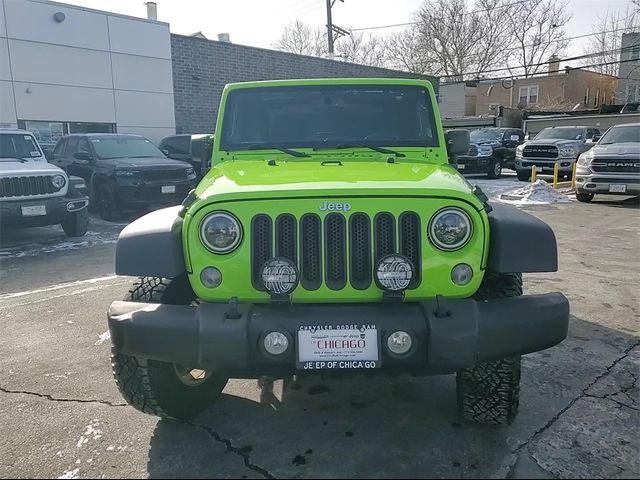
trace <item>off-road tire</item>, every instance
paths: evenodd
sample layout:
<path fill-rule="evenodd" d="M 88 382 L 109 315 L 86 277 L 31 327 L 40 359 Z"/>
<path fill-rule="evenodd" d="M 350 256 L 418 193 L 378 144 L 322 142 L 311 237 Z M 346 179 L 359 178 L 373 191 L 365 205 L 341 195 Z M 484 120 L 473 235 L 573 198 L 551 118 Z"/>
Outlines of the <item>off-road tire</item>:
<path fill-rule="evenodd" d="M 70 214 L 68 218 L 61 222 L 61 226 L 66 235 L 70 237 L 80 237 L 85 235 L 88 229 L 89 221 L 89 215 L 88 208 L 85 207 L 81 210 L 74 213 Z"/>
<path fill-rule="evenodd" d="M 490 161 L 487 171 L 487 177 L 490 179 L 497 179 L 501 177 L 502 172 L 502 168 L 503 168 L 501 159 L 495 158 Z"/>
<path fill-rule="evenodd" d="M 495 425 L 504 424 L 511 424 L 517 415 L 519 404 L 521 366 L 521 356 L 481 363 L 472 368 L 463 369 L 458 371 L 456 381 L 458 407 L 464 419 L 472 422 Z M 508 274 L 497 274 L 487 271 L 480 288 L 474 296 L 476 300 L 487 300 L 518 296 L 522 295 L 522 275 L 518 273 Z"/>
<path fill-rule="evenodd" d="M 116 383 L 124 399 L 137 410 L 160 417 L 187 420 L 202 412 L 218 399 L 224 388 L 228 379 L 212 372 L 203 382 L 196 385 L 187 385 L 181 381 L 177 374 L 174 364 L 122 354 L 112 349 L 111 364 Z M 124 300 L 146 303 L 159 303 L 179 305 L 190 305 L 196 298 L 185 275 L 172 279 L 149 277 L 140 277 L 129 291 Z"/>
<path fill-rule="evenodd" d="M 576 199 L 581 202 L 585 203 L 589 203 L 593 200 L 594 196 L 594 194 L 586 193 L 576 193 Z"/>
<path fill-rule="evenodd" d="M 531 171 L 527 170 L 516 170 L 516 174 L 519 181 L 529 181 L 531 177 Z"/>
<path fill-rule="evenodd" d="M 118 206 L 115 194 L 110 186 L 104 182 L 98 185 L 95 197 L 96 210 L 103 220 L 110 221 L 116 221 L 120 219 L 122 214 Z"/>

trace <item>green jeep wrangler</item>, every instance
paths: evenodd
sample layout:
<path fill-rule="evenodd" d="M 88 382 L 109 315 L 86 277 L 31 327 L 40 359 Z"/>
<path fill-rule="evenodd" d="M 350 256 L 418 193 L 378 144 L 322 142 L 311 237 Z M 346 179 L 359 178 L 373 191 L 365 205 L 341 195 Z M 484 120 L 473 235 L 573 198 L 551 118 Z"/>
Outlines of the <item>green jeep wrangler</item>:
<path fill-rule="evenodd" d="M 512 207 L 488 203 L 486 196 L 455 171 L 455 156 L 468 150 L 469 134 L 463 130 L 443 132 L 434 91 L 427 81 L 398 79 L 317 79 L 230 84 L 223 92 L 211 156 L 212 168 L 181 206 L 152 212 L 124 228 L 117 243 L 116 274 L 139 277 L 125 301 L 114 301 L 107 313 L 113 346 L 112 366 L 117 384 L 126 401 L 141 411 L 165 417 L 188 418 L 202 411 L 219 397 L 229 378 L 283 378 L 314 373 L 391 374 L 432 375 L 457 373 L 458 405 L 464 419 L 491 424 L 511 423 L 517 414 L 522 355 L 551 347 L 566 338 L 570 304 L 561 293 L 522 296 L 522 273 L 557 271 L 556 236 L 545 223 Z"/>

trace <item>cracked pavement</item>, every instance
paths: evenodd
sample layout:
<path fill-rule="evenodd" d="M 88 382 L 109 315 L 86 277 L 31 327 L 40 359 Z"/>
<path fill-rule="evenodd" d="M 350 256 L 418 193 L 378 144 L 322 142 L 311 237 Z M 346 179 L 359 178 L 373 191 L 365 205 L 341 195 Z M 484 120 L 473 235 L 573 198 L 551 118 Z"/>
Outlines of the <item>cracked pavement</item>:
<path fill-rule="evenodd" d="M 161 420 L 138 412 L 124 404 L 111 377 L 105 312 L 111 300 L 123 298 L 130 279 L 113 276 L 114 244 L 90 245 L 84 248 L 2 259 L 0 278 L 0 420 L 0 477 L 108 477 L 323 478 L 344 477 L 425 478 L 637 478 L 640 474 L 638 371 L 640 363 L 640 219 L 637 201 L 596 201 L 592 203 L 529 208 L 530 212 L 551 224 L 559 241 L 560 272 L 524 276 L 526 293 L 560 290 L 570 298 L 572 314 L 569 337 L 559 346 L 524 357 L 520 415 L 509 427 L 487 427 L 463 423 L 456 414 L 454 376 L 332 379 L 308 376 L 284 387 L 282 380 L 259 387 L 255 381 L 231 380 L 221 400 L 190 423 Z M 0 240 L 13 249 L 33 241 L 39 233 L 48 235 L 47 244 L 55 244 L 57 236 L 51 229 L 4 235 Z M 115 234 L 123 226 L 98 224 L 103 235 Z"/>

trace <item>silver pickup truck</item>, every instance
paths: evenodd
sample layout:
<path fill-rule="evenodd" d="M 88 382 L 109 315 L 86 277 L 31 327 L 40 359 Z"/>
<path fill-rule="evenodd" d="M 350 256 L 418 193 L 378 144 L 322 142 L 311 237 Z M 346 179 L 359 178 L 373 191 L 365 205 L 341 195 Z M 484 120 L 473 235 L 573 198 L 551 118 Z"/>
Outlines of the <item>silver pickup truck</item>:
<path fill-rule="evenodd" d="M 577 164 L 576 175 L 576 198 L 582 202 L 590 202 L 596 194 L 608 194 L 634 196 L 640 195 L 640 123 L 618 125 L 610 128 L 601 138 L 593 148 L 580 156 Z"/>

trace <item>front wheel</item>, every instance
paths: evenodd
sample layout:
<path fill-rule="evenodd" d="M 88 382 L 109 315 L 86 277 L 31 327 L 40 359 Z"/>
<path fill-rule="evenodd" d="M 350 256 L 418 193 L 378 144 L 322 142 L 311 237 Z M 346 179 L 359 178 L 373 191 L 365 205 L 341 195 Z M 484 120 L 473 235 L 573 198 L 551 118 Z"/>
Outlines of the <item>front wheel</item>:
<path fill-rule="evenodd" d="M 85 235 L 88 229 L 89 221 L 89 215 L 88 208 L 85 207 L 81 210 L 70 214 L 68 218 L 61 222 L 61 225 L 66 235 L 70 237 L 80 237 Z"/>
<path fill-rule="evenodd" d="M 457 372 L 456 382 L 458 407 L 464 419 L 473 422 L 496 425 L 501 424 L 511 424 L 517 415 L 519 404 L 521 365 L 521 356 L 501 359 L 481 363 L 471 368 L 463 369 Z M 473 297 L 479 301 L 522 296 L 522 275 L 518 273 L 508 274 L 498 274 L 487 271 L 480 288 Z"/>
<path fill-rule="evenodd" d="M 490 162 L 487 173 L 488 178 L 493 179 L 495 179 L 500 178 L 502 170 L 502 163 L 500 159 L 494 159 L 490 161 Z"/>
<path fill-rule="evenodd" d="M 589 203 L 593 200 L 594 196 L 594 194 L 586 193 L 578 193 L 580 192 L 576 193 L 576 199 L 581 202 L 585 203 Z"/>
<path fill-rule="evenodd" d="M 147 359 L 123 354 L 113 350 L 111 361 L 113 373 L 118 387 L 122 395 L 129 404 L 140 411 L 161 417 L 187 420 L 202 412 L 219 398 L 226 384 L 228 379 L 215 372 L 202 370 L 194 367 Z M 141 277 L 136 281 L 126 297 L 126 301 L 180 305 L 190 305 L 196 298 L 185 275 L 172 279 L 149 277 Z"/>
<path fill-rule="evenodd" d="M 104 183 L 99 185 L 95 196 L 97 210 L 102 219 L 109 221 L 114 221 L 119 219 L 121 215 L 117 202 L 115 194 L 112 189 L 108 184 Z"/>

